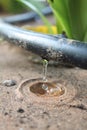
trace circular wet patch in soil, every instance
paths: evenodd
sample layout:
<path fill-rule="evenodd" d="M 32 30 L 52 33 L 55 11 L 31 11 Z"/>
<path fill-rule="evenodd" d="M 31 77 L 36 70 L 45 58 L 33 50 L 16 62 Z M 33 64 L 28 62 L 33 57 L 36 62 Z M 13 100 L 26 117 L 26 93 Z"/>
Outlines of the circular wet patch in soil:
<path fill-rule="evenodd" d="M 42 79 L 31 79 L 29 80 L 30 79 L 23 81 L 16 90 L 16 94 L 19 99 L 23 99 L 24 100 L 28 103 L 40 103 L 45 104 L 43 103 L 48 104 L 57 104 L 61 105 L 71 101 L 75 97 L 76 93 L 76 89 L 70 84 L 69 86 L 69 84 L 64 82 L 65 81 L 48 81 L 43 83 Z"/>

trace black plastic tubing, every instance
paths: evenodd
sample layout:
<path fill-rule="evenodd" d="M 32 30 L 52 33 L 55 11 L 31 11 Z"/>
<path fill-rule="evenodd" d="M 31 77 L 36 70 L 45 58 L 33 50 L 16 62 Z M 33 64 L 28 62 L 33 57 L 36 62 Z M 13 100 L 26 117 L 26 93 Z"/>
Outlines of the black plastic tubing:
<path fill-rule="evenodd" d="M 24 13 L 11 16 L 3 17 L 3 21 L 7 23 L 13 24 L 20 23 L 28 22 L 33 20 L 37 20 L 39 17 L 37 13 L 36 15 L 36 13 L 31 11 L 31 12 Z M 43 15 L 46 15 L 44 16 L 52 14 L 52 11 L 50 7 L 48 6 L 43 9 L 42 10 Z"/>
<path fill-rule="evenodd" d="M 84 69 L 87 69 L 87 44 L 82 42 L 70 39 L 69 39 L 62 37 L 62 35 L 55 36 L 51 35 L 47 35 L 33 32 L 31 31 L 27 31 L 23 29 L 16 27 L 3 22 L 0 22 L 0 36 L 9 41 L 28 50 L 48 60 L 53 60 L 61 62 L 62 61 L 64 63 L 68 63 Z"/>

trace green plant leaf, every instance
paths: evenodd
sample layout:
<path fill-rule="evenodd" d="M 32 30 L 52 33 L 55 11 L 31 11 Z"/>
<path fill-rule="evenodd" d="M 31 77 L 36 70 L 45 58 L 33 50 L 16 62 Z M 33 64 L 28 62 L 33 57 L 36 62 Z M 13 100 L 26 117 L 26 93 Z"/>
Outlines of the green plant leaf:
<path fill-rule="evenodd" d="M 72 30 L 73 38 L 81 41 L 87 41 L 87 39 L 85 37 L 87 30 L 87 0 L 82 1 L 84 0 L 70 0 L 72 1 L 69 0 L 68 7 L 69 5 L 69 10 L 71 18 L 71 22 L 70 23 L 72 27 Z"/>
<path fill-rule="evenodd" d="M 16 0 L 22 2 L 24 5 L 30 8 L 38 14 L 41 18 L 45 24 L 48 28 L 50 34 L 53 34 L 53 30 L 52 30 L 50 22 L 48 22 L 48 21 L 42 13 L 41 10 L 43 9 L 44 5 L 38 1 L 34 0 Z"/>
<path fill-rule="evenodd" d="M 60 33 L 62 33 L 62 31 L 65 31 L 68 36 L 71 37 L 72 37 L 71 30 L 71 28 L 69 24 L 69 17 L 67 5 L 67 1 L 65 0 L 54 0 L 53 2 L 50 0 L 48 0 L 50 4 L 51 5 L 55 16 L 57 21 L 57 26 L 59 34 Z M 59 29 L 60 28 L 62 29 Z"/>
<path fill-rule="evenodd" d="M 57 26 L 59 34 L 60 33 L 62 33 L 62 31 L 65 31 L 69 38 L 71 38 L 82 41 L 86 41 L 87 43 L 87 0 L 48 0 L 48 1 L 50 4 L 52 8 L 57 21 Z"/>

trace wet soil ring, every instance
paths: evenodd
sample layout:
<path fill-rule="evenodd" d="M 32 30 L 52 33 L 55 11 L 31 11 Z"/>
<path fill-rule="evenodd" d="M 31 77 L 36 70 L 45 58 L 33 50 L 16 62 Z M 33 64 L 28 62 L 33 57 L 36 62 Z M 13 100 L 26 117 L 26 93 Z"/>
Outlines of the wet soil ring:
<path fill-rule="evenodd" d="M 30 79 L 23 81 L 16 90 L 16 96 L 20 99 L 22 99 L 26 101 L 24 102 L 31 103 L 41 103 L 50 104 L 48 105 L 53 104 L 58 104 L 60 105 L 65 104 L 72 101 L 74 98 L 76 94 L 76 89 L 72 85 L 67 83 L 67 84 L 64 82 L 58 81 L 54 82 L 53 80 L 53 82 L 46 82 L 45 84 L 49 86 L 50 86 L 51 83 L 52 83 L 53 86 L 52 87 L 56 86 L 55 85 L 55 84 L 60 87 L 60 91 L 59 89 L 58 93 L 54 94 L 56 93 L 52 94 L 49 94 L 44 90 L 40 87 L 43 83 L 41 79 L 33 79 L 29 80 Z M 38 86 L 38 90 L 37 88 Z"/>

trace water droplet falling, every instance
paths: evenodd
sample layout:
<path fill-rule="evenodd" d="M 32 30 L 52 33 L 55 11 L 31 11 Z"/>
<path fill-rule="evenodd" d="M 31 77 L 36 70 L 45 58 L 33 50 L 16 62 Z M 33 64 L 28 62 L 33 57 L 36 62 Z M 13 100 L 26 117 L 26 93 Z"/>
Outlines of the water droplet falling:
<path fill-rule="evenodd" d="M 47 73 L 48 61 L 44 59 L 43 62 L 43 81 L 47 81 Z"/>
<path fill-rule="evenodd" d="M 44 83 L 47 82 L 47 72 L 48 62 L 45 58 L 43 61 L 43 77 L 42 77 L 44 84 L 43 82 L 42 87 L 44 90 L 48 90 L 48 86 Z"/>

